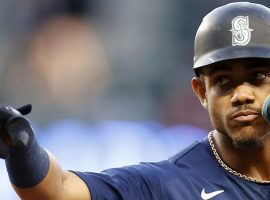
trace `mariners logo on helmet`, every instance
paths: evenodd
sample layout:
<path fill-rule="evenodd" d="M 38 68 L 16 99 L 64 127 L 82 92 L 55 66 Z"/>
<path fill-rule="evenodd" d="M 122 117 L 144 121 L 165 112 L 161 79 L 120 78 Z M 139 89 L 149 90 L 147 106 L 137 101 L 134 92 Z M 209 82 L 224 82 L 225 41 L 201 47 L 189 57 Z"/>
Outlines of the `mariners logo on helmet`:
<path fill-rule="evenodd" d="M 253 29 L 249 28 L 249 17 L 247 16 L 236 16 L 232 21 L 232 29 L 230 30 L 232 33 L 232 46 L 243 46 L 247 45 L 250 41 L 251 37 L 251 31 L 253 31 Z"/>

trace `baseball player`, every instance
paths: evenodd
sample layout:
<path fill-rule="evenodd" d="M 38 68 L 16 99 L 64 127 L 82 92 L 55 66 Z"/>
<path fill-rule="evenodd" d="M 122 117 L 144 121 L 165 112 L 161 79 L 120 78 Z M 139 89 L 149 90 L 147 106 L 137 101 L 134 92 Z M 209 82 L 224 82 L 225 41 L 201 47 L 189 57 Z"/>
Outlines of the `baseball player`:
<path fill-rule="evenodd" d="M 270 91 L 270 9 L 258 4 L 243 2 L 238 2 L 225 5 L 215 9 L 204 18 L 196 34 L 195 45 L 194 69 L 196 76 L 192 80 L 192 87 L 204 108 L 208 111 L 214 130 L 202 141 L 196 142 L 170 159 L 155 163 L 142 163 L 137 165 L 114 169 L 109 169 L 99 173 L 71 171 L 65 171 L 61 169 L 53 155 L 42 148 L 37 141 L 30 123 L 23 115 L 27 113 L 21 108 L 17 110 L 4 104 L 0 108 L 1 135 L 0 153 L 6 164 L 11 183 L 20 197 L 25 200 L 152 200 L 213 200 L 266 200 L 270 199 L 270 136 L 268 96 Z"/>

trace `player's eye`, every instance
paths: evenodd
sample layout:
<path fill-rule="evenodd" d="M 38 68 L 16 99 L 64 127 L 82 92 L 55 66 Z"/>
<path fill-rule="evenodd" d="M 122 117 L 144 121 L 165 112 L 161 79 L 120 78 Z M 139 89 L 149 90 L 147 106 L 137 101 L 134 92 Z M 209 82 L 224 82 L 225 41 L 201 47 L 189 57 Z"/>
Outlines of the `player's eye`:
<path fill-rule="evenodd" d="M 253 76 L 253 78 L 255 78 L 257 80 L 263 80 L 269 76 L 270 75 L 269 72 L 255 72 Z"/>
<path fill-rule="evenodd" d="M 230 81 L 228 77 L 224 76 L 219 76 L 221 77 L 217 77 L 215 80 L 215 84 L 219 86 L 223 86 L 229 83 Z"/>

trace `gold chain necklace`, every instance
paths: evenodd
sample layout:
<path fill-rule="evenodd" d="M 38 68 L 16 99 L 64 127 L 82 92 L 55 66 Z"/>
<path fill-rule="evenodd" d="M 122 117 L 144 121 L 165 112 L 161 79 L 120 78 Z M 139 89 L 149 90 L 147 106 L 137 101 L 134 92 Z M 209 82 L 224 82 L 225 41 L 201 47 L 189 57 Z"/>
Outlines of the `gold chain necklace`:
<path fill-rule="evenodd" d="M 260 180 L 256 178 L 249 177 L 238 172 L 232 169 L 226 165 L 220 157 L 214 145 L 213 138 L 213 131 L 211 131 L 208 135 L 209 144 L 210 144 L 212 151 L 215 156 L 215 157 L 221 166 L 227 171 L 233 174 L 234 175 L 249 181 L 256 182 L 256 183 L 269 184 L 270 182 L 270 180 L 266 181 L 262 180 Z"/>

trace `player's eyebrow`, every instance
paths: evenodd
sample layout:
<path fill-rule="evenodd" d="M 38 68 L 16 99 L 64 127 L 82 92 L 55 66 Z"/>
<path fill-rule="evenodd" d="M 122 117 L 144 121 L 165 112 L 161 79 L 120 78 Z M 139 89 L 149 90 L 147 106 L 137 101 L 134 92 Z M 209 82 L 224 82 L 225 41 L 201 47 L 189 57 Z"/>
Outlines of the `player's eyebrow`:
<path fill-rule="evenodd" d="M 268 67 L 270 68 L 270 63 L 269 61 L 259 60 L 253 60 L 255 61 L 250 61 L 242 63 L 240 64 L 244 66 L 245 70 L 249 71 L 251 70 L 258 69 L 262 69 Z M 229 63 L 223 62 L 225 63 L 221 63 L 217 64 L 211 68 L 210 67 L 206 74 L 210 76 L 218 72 L 227 72 L 232 70 L 234 66 L 233 66 Z"/>
<path fill-rule="evenodd" d="M 208 69 L 210 70 L 206 73 L 210 76 L 218 72 L 222 72 L 220 71 L 224 72 L 231 71 L 232 69 L 232 67 L 228 65 L 224 65 L 224 64 L 220 66 L 213 66 L 212 68 Z"/>
<path fill-rule="evenodd" d="M 259 67 L 263 68 L 266 67 L 270 67 L 270 65 L 269 61 L 256 61 L 252 62 L 246 65 L 247 66 L 247 70 L 249 70 L 253 68 L 261 68 Z"/>

